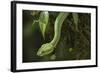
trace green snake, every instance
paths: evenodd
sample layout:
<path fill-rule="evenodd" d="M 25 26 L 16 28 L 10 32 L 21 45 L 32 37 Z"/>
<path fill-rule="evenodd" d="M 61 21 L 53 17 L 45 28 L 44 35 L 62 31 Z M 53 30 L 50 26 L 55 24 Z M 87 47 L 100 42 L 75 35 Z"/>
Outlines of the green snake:
<path fill-rule="evenodd" d="M 60 13 L 59 14 L 56 19 L 54 25 L 54 37 L 51 42 L 43 44 L 39 49 L 37 53 L 38 56 L 44 56 L 49 54 L 53 52 L 54 50 L 54 49 L 59 41 L 61 35 L 61 31 L 62 25 L 64 21 L 67 17 L 69 14 L 69 13 L 62 12 Z"/>

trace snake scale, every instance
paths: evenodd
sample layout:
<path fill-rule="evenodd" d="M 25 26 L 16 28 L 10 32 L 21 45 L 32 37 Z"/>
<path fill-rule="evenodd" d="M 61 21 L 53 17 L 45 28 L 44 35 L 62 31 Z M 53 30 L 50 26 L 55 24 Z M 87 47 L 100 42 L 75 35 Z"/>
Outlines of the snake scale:
<path fill-rule="evenodd" d="M 54 25 L 54 36 L 51 42 L 43 44 L 39 49 L 37 53 L 38 56 L 44 56 L 49 54 L 53 52 L 54 50 L 54 49 L 59 41 L 61 35 L 61 31 L 62 25 L 64 21 L 67 17 L 69 14 L 69 13 L 62 12 L 60 13 L 59 14 L 56 19 Z"/>

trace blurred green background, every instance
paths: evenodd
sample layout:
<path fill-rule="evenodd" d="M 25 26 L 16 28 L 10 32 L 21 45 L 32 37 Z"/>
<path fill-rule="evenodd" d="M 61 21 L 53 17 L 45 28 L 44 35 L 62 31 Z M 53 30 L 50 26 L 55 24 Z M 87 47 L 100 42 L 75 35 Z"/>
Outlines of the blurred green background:
<path fill-rule="evenodd" d="M 33 62 L 50 61 L 62 61 L 67 60 L 65 61 L 70 60 L 81 60 L 90 59 L 91 57 L 91 20 L 90 22 L 91 18 L 91 14 L 87 13 L 78 13 L 78 30 L 75 30 L 75 28 L 74 21 L 72 17 L 72 13 L 70 13 L 70 15 L 66 19 L 63 24 L 61 31 L 61 35 L 60 40 L 55 49 L 53 53 L 52 54 L 56 56 L 52 56 L 52 58 L 49 57 L 51 56 L 41 57 L 37 56 L 36 54 L 38 50 L 44 42 L 45 43 L 49 42 L 53 39 L 54 33 L 54 24 L 55 20 L 59 13 L 60 12 L 55 12 L 49 11 L 49 21 L 48 25 L 46 29 L 45 35 L 45 39 L 44 39 L 40 30 L 38 22 L 37 22 L 34 24 L 33 24 L 35 20 L 38 20 L 39 18 L 39 14 L 40 16 L 41 11 L 24 10 L 23 11 L 23 63 L 29 62 Z"/>

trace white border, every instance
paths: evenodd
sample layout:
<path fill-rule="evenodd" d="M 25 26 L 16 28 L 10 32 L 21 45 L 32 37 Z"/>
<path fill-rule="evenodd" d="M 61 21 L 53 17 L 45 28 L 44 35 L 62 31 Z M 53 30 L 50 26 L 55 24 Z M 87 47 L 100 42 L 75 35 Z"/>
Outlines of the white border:
<path fill-rule="evenodd" d="M 65 6 L 67 7 L 61 6 L 62 7 L 58 6 L 53 6 L 37 5 L 32 4 L 34 5 L 29 4 L 31 5 L 25 4 L 17 4 L 17 13 L 16 11 L 17 15 L 17 19 L 16 17 L 17 21 L 16 19 L 17 31 L 16 29 L 17 33 L 17 42 L 16 40 L 17 45 L 16 46 L 17 59 L 16 63 L 17 61 L 16 65 L 17 63 L 17 70 L 28 69 L 32 69 L 45 68 L 60 67 L 67 67 L 78 66 L 93 65 L 97 65 L 95 64 L 96 62 L 95 63 L 96 58 L 96 47 L 95 42 L 96 44 L 95 40 L 96 42 L 95 38 L 96 38 L 95 32 L 96 34 L 95 28 L 96 30 L 96 19 L 95 21 L 96 17 L 96 10 L 94 8 L 90 8 L 74 7 L 69 7 Z M 65 61 L 49 62 L 38 62 L 26 63 L 22 63 L 22 12 L 23 8 L 25 10 L 40 10 L 44 11 L 42 10 L 49 11 L 57 11 L 72 12 L 87 13 L 91 13 L 91 33 L 92 31 L 91 36 L 91 59 L 89 60 L 84 60 L 74 61 L 76 60 L 72 61 Z"/>

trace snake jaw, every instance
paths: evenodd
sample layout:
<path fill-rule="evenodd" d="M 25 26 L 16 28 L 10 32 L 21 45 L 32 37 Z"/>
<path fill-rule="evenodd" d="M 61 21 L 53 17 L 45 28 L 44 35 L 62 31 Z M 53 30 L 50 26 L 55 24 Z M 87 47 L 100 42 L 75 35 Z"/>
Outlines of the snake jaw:
<path fill-rule="evenodd" d="M 42 53 L 38 51 L 37 54 L 38 56 L 42 56 Z"/>
<path fill-rule="evenodd" d="M 49 54 L 53 52 L 54 48 L 52 44 L 48 43 L 44 44 L 40 47 L 40 48 L 37 53 L 38 56 L 44 56 Z"/>

